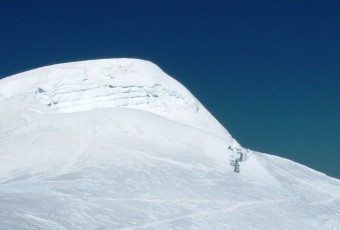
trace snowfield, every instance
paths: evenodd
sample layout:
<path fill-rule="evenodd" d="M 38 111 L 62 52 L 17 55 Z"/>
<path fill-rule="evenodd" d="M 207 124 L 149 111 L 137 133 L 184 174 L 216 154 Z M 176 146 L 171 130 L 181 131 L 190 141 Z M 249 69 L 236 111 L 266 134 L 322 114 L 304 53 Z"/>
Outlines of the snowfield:
<path fill-rule="evenodd" d="M 248 150 L 246 160 L 240 163 L 240 173 L 235 173 L 233 167 L 229 164 L 230 156 L 229 146 L 242 149 L 238 143 L 187 89 L 150 62 L 134 59 L 108 59 L 61 64 L 45 67 L 22 73 L 0 80 L 0 229 L 307 229 L 340 229 L 340 181 L 289 160 Z"/>

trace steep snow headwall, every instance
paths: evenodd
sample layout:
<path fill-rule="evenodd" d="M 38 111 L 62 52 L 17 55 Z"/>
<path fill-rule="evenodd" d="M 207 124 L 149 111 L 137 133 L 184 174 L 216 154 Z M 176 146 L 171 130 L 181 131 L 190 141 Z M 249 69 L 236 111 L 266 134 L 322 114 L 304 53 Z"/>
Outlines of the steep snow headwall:
<path fill-rule="evenodd" d="M 53 110 L 67 113 L 84 111 L 99 108 L 118 107 L 141 108 L 147 110 L 152 110 L 155 112 L 167 112 L 167 108 L 170 104 L 179 108 L 192 114 L 197 114 L 200 108 L 198 102 L 188 96 L 176 91 L 167 89 L 158 84 L 154 84 L 153 86 L 141 85 L 116 86 L 114 85 L 102 85 L 83 83 L 82 84 L 64 85 L 57 86 L 57 87 L 50 90 L 39 88 L 36 92 L 37 99 L 43 104 L 48 106 Z"/>

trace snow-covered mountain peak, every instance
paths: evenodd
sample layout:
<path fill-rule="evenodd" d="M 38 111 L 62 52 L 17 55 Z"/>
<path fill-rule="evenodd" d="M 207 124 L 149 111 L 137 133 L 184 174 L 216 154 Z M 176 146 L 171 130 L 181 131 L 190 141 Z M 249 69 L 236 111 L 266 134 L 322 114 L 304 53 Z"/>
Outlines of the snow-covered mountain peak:
<path fill-rule="evenodd" d="M 132 59 L 109 59 L 61 64 L 36 69 L 0 80 L 0 229 L 216 229 L 268 229 L 333 229 L 340 230 L 340 181 L 286 159 L 245 149 L 240 146 L 186 88 L 150 62 Z"/>
<path fill-rule="evenodd" d="M 34 99 L 37 103 L 35 110 L 42 112 L 72 113 L 104 108 L 121 107 L 138 109 L 154 113 L 183 124 L 212 132 L 222 136 L 228 135 L 227 131 L 223 128 L 195 97 L 182 85 L 177 81 L 165 73 L 156 65 L 148 61 L 136 59 L 127 59 L 108 59 L 87 61 L 68 63 L 49 66 L 33 70 L 15 75 L 0 81 L 0 100 L 7 99 L 20 94 L 34 94 Z"/>

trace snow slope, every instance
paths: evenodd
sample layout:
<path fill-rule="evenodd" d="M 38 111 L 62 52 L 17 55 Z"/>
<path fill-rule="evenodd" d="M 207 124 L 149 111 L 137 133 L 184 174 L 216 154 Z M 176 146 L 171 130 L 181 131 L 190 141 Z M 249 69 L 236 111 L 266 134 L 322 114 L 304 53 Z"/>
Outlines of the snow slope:
<path fill-rule="evenodd" d="M 2 80 L 0 86 L 0 101 L 8 99 L 18 95 L 26 94 L 28 95 L 35 94 L 36 101 L 45 106 L 44 110 L 55 111 L 65 113 L 79 112 L 101 108 L 120 107 L 136 108 L 155 113 L 178 122 L 213 132 L 214 134 L 225 136 L 226 131 L 215 119 L 186 88 L 165 73 L 157 66 L 150 62 L 141 60 L 131 59 L 109 59 L 107 60 L 100 60 L 69 63 L 50 66 L 41 68 L 15 75 L 9 78 Z"/>
<path fill-rule="evenodd" d="M 64 64 L 45 67 L 9 77 L 0 81 L 0 229 L 340 229 L 340 181 L 283 158 L 252 151 L 247 160 L 241 163 L 241 171 L 238 175 L 229 164 L 228 145 L 241 147 L 223 127 L 186 88 L 150 62 L 133 59 L 108 59 Z"/>

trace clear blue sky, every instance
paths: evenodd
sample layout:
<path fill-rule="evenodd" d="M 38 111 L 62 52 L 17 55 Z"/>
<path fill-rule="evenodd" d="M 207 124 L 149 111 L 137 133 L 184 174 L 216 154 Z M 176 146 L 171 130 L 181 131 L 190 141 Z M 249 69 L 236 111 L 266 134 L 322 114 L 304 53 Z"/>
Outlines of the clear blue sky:
<path fill-rule="evenodd" d="M 56 63 L 99 58 L 132 57 L 150 60 L 156 63 L 166 72 L 180 81 L 197 97 L 243 146 L 253 149 L 281 156 L 301 163 L 332 176 L 340 178 L 340 16 L 340 0 L 270 1 L 244 1 L 240 0 L 228 1 L 133 1 L 127 0 L 113 1 L 20 1 L 10 0 L 2 2 L 0 9 L 0 78 L 34 68 Z"/>

